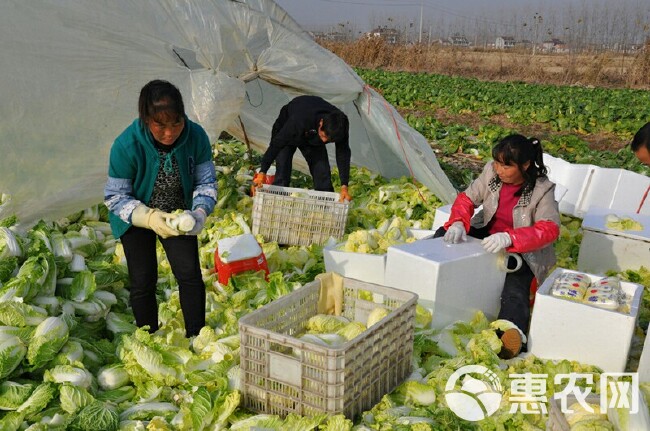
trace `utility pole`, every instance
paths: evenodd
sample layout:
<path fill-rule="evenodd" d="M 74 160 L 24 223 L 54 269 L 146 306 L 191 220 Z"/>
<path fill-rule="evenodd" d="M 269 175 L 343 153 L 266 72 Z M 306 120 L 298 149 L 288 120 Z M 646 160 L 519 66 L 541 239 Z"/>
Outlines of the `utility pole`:
<path fill-rule="evenodd" d="M 541 14 L 539 13 L 535 13 L 533 18 L 535 25 L 535 39 L 533 42 L 533 46 L 532 55 L 534 56 L 536 53 L 538 41 L 539 33 L 539 25 L 543 23 L 543 18 Z"/>
<path fill-rule="evenodd" d="M 419 21 L 419 36 L 418 43 L 421 44 L 422 42 L 422 36 L 423 18 L 423 0 L 421 0 L 420 23 Z"/>

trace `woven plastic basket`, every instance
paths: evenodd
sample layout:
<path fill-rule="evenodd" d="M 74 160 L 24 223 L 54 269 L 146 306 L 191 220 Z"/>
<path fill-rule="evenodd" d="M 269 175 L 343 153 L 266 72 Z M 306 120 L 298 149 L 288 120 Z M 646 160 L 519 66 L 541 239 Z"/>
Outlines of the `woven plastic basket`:
<path fill-rule="evenodd" d="M 301 245 L 322 244 L 330 238 L 340 239 L 344 234 L 349 206 L 347 202 L 339 202 L 339 193 L 326 192 L 268 185 L 264 186 L 256 192 L 253 200 L 252 223 L 252 234 L 261 234 L 266 241 L 275 241 L 280 244 L 291 245 Z"/>
<path fill-rule="evenodd" d="M 410 374 L 413 348 L 413 329 L 417 297 L 414 293 L 344 278 L 344 292 L 343 315 L 349 319 L 365 323 L 370 312 L 380 304 L 391 311 L 386 317 L 337 349 L 302 341 L 298 337 L 305 333 L 307 321 L 316 314 L 321 282 L 315 281 L 239 319 L 240 339 L 241 388 L 245 407 L 258 412 L 283 416 L 292 413 L 308 416 L 324 413 L 345 415 L 351 419 L 370 408 L 402 382 Z M 362 291 L 371 292 L 372 300 L 362 299 Z"/>

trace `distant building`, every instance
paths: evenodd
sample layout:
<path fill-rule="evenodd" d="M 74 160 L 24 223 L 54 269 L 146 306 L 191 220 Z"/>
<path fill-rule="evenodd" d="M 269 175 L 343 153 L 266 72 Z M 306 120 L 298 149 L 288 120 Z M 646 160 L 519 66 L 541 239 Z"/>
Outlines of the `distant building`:
<path fill-rule="evenodd" d="M 510 36 L 500 36 L 496 38 L 495 44 L 495 48 L 500 49 L 505 49 L 514 48 L 516 43 L 514 37 Z"/>
<path fill-rule="evenodd" d="M 560 53 L 568 51 L 567 46 L 562 40 L 555 38 L 542 42 L 542 50 L 549 53 L 553 52 Z"/>
<path fill-rule="evenodd" d="M 348 36 L 346 33 L 334 31 L 329 32 L 321 33 L 319 36 L 320 39 L 329 41 L 340 42 L 348 40 Z"/>
<path fill-rule="evenodd" d="M 394 44 L 398 43 L 400 37 L 400 33 L 397 29 L 385 27 L 378 27 L 365 34 L 368 38 L 372 38 L 376 37 L 381 38 L 388 44 Z"/>
<path fill-rule="evenodd" d="M 458 34 L 455 34 L 448 39 L 448 44 L 459 47 L 469 47 L 470 43 L 466 37 L 462 35 Z"/>

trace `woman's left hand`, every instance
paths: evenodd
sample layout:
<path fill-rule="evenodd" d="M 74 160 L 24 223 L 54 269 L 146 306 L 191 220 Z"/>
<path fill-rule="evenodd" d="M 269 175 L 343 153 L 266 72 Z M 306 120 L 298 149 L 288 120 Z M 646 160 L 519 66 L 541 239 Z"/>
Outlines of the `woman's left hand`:
<path fill-rule="evenodd" d="M 483 239 L 481 243 L 484 249 L 489 252 L 493 253 L 497 253 L 502 250 L 512 245 L 512 241 L 509 234 L 505 232 L 500 232 L 489 236 Z"/>
<path fill-rule="evenodd" d="M 192 211 L 184 211 L 191 214 L 194 218 L 196 222 L 193 229 L 186 234 L 188 235 L 198 235 L 204 227 L 206 219 L 206 215 L 205 211 L 201 208 L 197 208 L 196 210 Z"/>

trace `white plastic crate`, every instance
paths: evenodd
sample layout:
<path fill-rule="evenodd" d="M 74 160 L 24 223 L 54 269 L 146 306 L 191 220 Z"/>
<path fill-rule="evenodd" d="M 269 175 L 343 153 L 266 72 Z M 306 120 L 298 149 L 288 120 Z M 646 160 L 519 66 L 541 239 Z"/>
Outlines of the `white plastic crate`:
<path fill-rule="evenodd" d="M 420 303 L 432 312 L 432 328 L 441 328 L 458 320 L 471 320 L 477 310 L 481 310 L 490 319 L 496 319 L 500 306 L 500 296 L 505 279 L 505 272 L 499 269 L 499 255 L 486 252 L 481 245 L 479 240 L 469 237 L 466 243 L 448 244 L 441 238 L 423 240 L 408 244 L 390 247 L 387 254 L 385 278 L 386 285 L 416 293 L 420 299 Z"/>
<path fill-rule="evenodd" d="M 553 296 L 551 290 L 555 279 L 564 273 L 579 273 L 568 269 L 557 268 L 547 278 L 537 291 L 530 325 L 528 349 L 531 354 L 544 359 L 557 360 L 567 359 L 597 366 L 606 372 L 624 372 L 627 361 L 640 304 L 643 286 L 633 283 L 621 282 L 621 287 L 624 292 L 632 297 L 629 313 L 608 310 L 584 303 Z M 595 274 L 582 273 L 588 275 L 592 282 L 604 278 Z"/>
<path fill-rule="evenodd" d="M 650 262 L 650 216 L 629 212 L 615 211 L 607 209 L 594 209 L 587 212 L 582 223 L 583 237 L 581 242 L 577 266 L 578 270 L 593 273 L 605 273 L 611 270 L 620 272 L 628 269 L 637 270 L 642 266 L 647 266 Z M 640 223 L 645 228 L 641 231 L 621 231 L 606 227 L 606 218 L 609 213 L 622 218 L 630 218 Z"/>
<path fill-rule="evenodd" d="M 260 234 L 267 241 L 275 241 L 280 244 L 291 245 L 303 245 L 322 244 L 330 238 L 340 239 L 344 234 L 349 206 L 347 202 L 339 202 L 340 195 L 336 193 L 268 185 L 264 185 L 261 189 L 257 190 L 253 199 L 252 222 L 252 231 L 255 235 Z"/>
<path fill-rule="evenodd" d="M 244 407 L 258 412 L 285 416 L 290 413 L 306 416 L 324 413 L 331 414 L 344 414 L 350 419 L 373 406 L 404 381 L 412 370 L 413 332 L 417 295 L 412 293 L 343 277 L 344 286 L 343 317 L 365 323 L 370 312 L 380 304 L 391 311 L 386 317 L 337 349 L 301 341 L 298 337 L 305 333 L 307 321 L 316 314 L 321 282 L 314 281 L 239 319 L 240 345 L 241 388 Z"/>
<path fill-rule="evenodd" d="M 337 249 L 344 244 L 340 243 L 333 246 L 324 247 L 323 252 L 325 268 L 327 272 L 334 272 L 346 277 L 377 284 L 385 285 L 384 279 L 387 254 L 372 254 L 349 252 Z M 431 230 L 417 229 L 408 229 L 410 235 L 417 239 L 432 237 L 435 232 Z"/>

